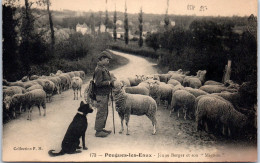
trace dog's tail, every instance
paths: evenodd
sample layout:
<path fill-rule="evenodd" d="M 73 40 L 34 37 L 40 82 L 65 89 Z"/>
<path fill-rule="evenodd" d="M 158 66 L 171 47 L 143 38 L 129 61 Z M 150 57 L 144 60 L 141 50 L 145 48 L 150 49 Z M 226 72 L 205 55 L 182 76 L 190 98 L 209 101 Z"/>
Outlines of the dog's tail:
<path fill-rule="evenodd" d="M 62 150 L 58 153 L 54 153 L 52 152 L 56 150 L 49 150 L 48 154 L 52 157 L 63 155 L 66 153 Z"/>

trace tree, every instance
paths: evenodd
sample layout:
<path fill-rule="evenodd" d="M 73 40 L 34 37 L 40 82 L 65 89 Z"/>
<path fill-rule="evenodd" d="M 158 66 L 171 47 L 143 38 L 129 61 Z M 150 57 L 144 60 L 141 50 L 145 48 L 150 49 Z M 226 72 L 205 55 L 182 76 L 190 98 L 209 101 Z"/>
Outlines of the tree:
<path fill-rule="evenodd" d="M 160 46 L 159 41 L 159 33 L 151 33 L 153 34 L 148 34 L 146 40 L 145 40 L 148 47 L 149 47 L 153 48 L 156 53 L 157 49 L 159 49 Z"/>
<path fill-rule="evenodd" d="M 168 28 L 170 23 L 168 15 L 168 14 L 169 0 L 167 0 L 167 5 L 166 12 L 164 20 L 165 24 L 164 26 L 167 31 Z"/>
<path fill-rule="evenodd" d="M 107 7 L 106 8 L 106 12 L 105 23 L 104 23 L 106 28 L 105 29 L 106 33 L 107 31 L 107 30 L 109 23 L 109 19 L 108 14 Z M 106 6 L 107 6 L 107 0 L 106 1 Z"/>
<path fill-rule="evenodd" d="M 142 7 L 140 10 L 138 21 L 139 19 L 139 42 L 138 40 L 139 47 L 142 47 L 143 45 L 143 39 L 142 35 L 143 29 L 143 16 Z"/>
<path fill-rule="evenodd" d="M 127 11 L 126 0 L 125 2 L 125 17 L 124 21 L 125 35 L 124 33 L 125 44 L 127 45 L 129 41 L 129 33 L 128 18 Z"/>
<path fill-rule="evenodd" d="M 19 59 L 20 61 L 19 55 L 17 52 L 17 40 L 16 42 L 17 33 L 15 29 L 15 26 L 16 28 L 18 22 L 14 19 L 15 11 L 16 13 L 16 8 L 9 6 L 3 5 L 3 31 L 3 78 L 8 80 L 11 81 L 15 81 L 19 75 L 18 73 L 20 68 L 19 65 Z"/>
<path fill-rule="evenodd" d="M 113 36 L 115 42 L 117 39 L 116 25 L 117 17 L 116 7 L 115 6 L 114 17 L 113 22 L 114 20 L 113 25 Z"/>
<path fill-rule="evenodd" d="M 92 12 L 89 19 L 89 21 L 92 34 L 95 34 L 95 18 Z"/>
<path fill-rule="evenodd" d="M 49 16 L 49 20 L 51 33 L 51 46 L 52 52 L 54 52 L 55 40 L 54 27 L 53 26 L 52 15 L 50 9 L 49 10 L 51 3 L 50 5 L 50 0 L 46 0 L 47 10 Z"/>

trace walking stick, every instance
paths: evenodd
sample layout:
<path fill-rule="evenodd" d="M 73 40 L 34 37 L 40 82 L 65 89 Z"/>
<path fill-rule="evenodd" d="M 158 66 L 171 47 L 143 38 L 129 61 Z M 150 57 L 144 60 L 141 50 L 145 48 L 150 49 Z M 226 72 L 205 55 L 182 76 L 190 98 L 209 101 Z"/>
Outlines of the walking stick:
<path fill-rule="evenodd" d="M 115 133 L 115 128 L 114 115 L 114 109 L 113 100 L 112 89 L 111 91 L 111 97 L 112 107 L 113 121 L 113 125 L 114 135 Z"/>

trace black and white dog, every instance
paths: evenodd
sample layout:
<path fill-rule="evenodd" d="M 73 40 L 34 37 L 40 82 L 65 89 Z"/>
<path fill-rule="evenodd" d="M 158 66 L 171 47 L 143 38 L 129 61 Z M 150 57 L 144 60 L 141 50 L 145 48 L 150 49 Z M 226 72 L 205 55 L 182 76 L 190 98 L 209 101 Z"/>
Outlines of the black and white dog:
<path fill-rule="evenodd" d="M 67 153 L 68 154 L 80 153 L 82 151 L 78 151 L 76 150 L 82 148 L 79 146 L 80 142 L 80 137 L 82 137 L 82 138 L 83 149 L 85 150 L 89 149 L 85 146 L 85 133 L 87 129 L 88 125 L 86 115 L 93 112 L 93 110 L 89 104 L 84 104 L 84 102 L 82 100 L 78 109 L 78 111 L 73 120 L 70 124 L 65 135 L 61 145 L 62 150 L 58 153 L 53 153 L 54 150 L 51 150 L 48 152 L 50 156 L 57 156 L 62 155 Z"/>

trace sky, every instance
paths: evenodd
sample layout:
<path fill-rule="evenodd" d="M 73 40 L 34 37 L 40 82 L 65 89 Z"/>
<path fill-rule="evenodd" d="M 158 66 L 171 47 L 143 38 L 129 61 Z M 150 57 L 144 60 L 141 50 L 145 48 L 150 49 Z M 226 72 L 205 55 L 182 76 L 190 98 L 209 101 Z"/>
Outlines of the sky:
<path fill-rule="evenodd" d="M 178 15 L 186 15 L 209 16 L 231 16 L 235 15 L 240 16 L 248 16 L 252 14 L 257 15 L 257 6 L 258 0 L 169 0 L 169 6 L 168 13 Z M 106 7 L 106 0 L 51 0 L 52 4 L 51 9 L 56 10 L 61 10 L 66 9 L 80 11 L 105 11 Z M 127 13 L 138 13 L 140 10 L 141 5 L 144 13 L 165 14 L 167 5 L 167 0 L 126 0 L 127 8 Z M 116 6 L 117 11 L 121 11 L 124 12 L 125 8 L 125 0 L 107 0 L 107 7 L 108 11 L 114 11 Z"/>

